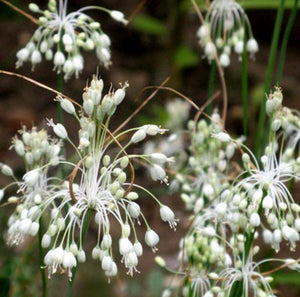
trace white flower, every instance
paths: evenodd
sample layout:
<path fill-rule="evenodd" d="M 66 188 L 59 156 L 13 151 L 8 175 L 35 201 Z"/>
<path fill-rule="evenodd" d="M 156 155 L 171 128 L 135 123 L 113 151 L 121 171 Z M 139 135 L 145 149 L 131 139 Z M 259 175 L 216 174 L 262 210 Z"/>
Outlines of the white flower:
<path fill-rule="evenodd" d="M 250 223 L 252 227 L 257 227 L 259 226 L 261 222 L 260 217 L 258 213 L 252 213 L 250 217 Z"/>
<path fill-rule="evenodd" d="M 110 40 L 108 36 L 103 33 L 100 23 L 95 21 L 84 12 L 87 10 L 94 9 L 98 9 L 108 13 L 113 19 L 124 24 L 128 24 L 122 12 L 115 10 L 111 11 L 102 7 L 96 6 L 89 6 L 79 9 L 78 11 L 67 13 L 67 0 L 60 0 L 58 5 L 50 1 L 47 9 L 41 10 L 36 4 L 32 3 L 28 6 L 32 12 L 40 14 L 39 21 L 39 26 L 35 31 L 31 40 L 26 46 L 17 53 L 17 61 L 16 66 L 17 68 L 23 65 L 30 58 L 33 67 L 42 61 L 42 53 L 47 60 L 53 60 L 55 70 L 59 73 L 63 70 L 65 74 L 64 79 L 69 79 L 74 73 L 77 78 L 83 67 L 83 58 L 81 52 L 83 50 L 95 50 L 100 63 L 107 67 L 111 64 L 110 45 Z"/>
<path fill-rule="evenodd" d="M 215 59 L 218 50 L 222 53 L 220 57 L 220 64 L 224 67 L 229 66 L 230 60 L 229 56 L 233 47 L 239 55 L 243 52 L 243 43 L 245 36 L 250 39 L 246 39 L 247 45 L 247 49 L 251 57 L 258 51 L 258 47 L 257 43 L 253 37 L 250 23 L 246 14 L 240 4 L 233 0 L 213 0 L 206 15 L 204 24 L 198 29 L 197 34 L 200 44 L 204 49 L 205 55 L 209 61 Z"/>
<path fill-rule="evenodd" d="M 148 229 L 145 234 L 145 241 L 148 246 L 152 248 L 153 252 L 157 251 L 156 245 L 157 245 L 159 241 L 159 237 L 157 233 L 151 229 Z"/>
<path fill-rule="evenodd" d="M 164 169 L 160 166 L 156 164 L 155 164 L 151 167 L 150 172 L 151 176 L 154 181 L 158 181 L 158 180 L 166 183 L 167 185 L 168 181 L 168 178 Z"/>
<path fill-rule="evenodd" d="M 171 228 L 174 228 L 172 229 L 176 230 L 177 222 L 175 218 L 175 214 L 174 213 L 168 206 L 164 205 L 163 204 L 160 208 L 160 214 L 161 218 L 164 222 L 168 222 Z"/>
<path fill-rule="evenodd" d="M 222 67 L 228 67 L 230 64 L 230 59 L 228 54 L 224 53 L 222 53 L 220 57 L 220 63 Z"/>
<path fill-rule="evenodd" d="M 259 48 L 257 41 L 253 38 L 252 38 L 248 40 L 247 43 L 247 50 L 250 54 L 254 54 L 258 52 Z"/>
<path fill-rule="evenodd" d="M 32 187 L 36 184 L 40 175 L 39 169 L 34 169 L 26 173 L 23 177 L 24 182 L 29 186 Z"/>
<path fill-rule="evenodd" d="M 53 62 L 55 66 L 59 68 L 60 66 L 64 65 L 64 64 L 66 60 L 65 56 L 64 55 L 61 51 L 57 51 L 54 56 L 54 60 Z"/>

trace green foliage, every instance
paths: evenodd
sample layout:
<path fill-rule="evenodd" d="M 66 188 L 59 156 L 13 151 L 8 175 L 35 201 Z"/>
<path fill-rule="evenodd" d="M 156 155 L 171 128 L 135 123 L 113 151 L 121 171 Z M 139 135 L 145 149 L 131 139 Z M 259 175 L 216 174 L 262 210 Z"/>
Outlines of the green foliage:
<path fill-rule="evenodd" d="M 199 61 L 198 56 L 190 47 L 184 45 L 180 45 L 176 50 L 174 58 L 175 65 L 179 68 L 182 69 L 192 67 L 197 65 Z"/>
<path fill-rule="evenodd" d="M 138 15 L 133 19 L 132 24 L 131 22 L 132 27 L 141 32 L 144 33 L 151 35 L 155 35 L 157 36 L 166 33 L 166 28 L 162 21 L 156 18 L 146 15 Z"/>

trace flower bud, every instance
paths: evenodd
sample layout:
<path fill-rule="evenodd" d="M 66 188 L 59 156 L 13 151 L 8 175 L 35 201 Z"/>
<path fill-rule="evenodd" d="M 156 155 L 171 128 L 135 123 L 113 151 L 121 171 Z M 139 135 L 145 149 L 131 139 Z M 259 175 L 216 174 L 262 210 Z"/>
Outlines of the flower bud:
<path fill-rule="evenodd" d="M 31 11 L 36 13 L 40 11 L 39 6 L 38 5 L 34 3 L 30 3 L 29 6 L 29 8 Z"/>
<path fill-rule="evenodd" d="M 54 133 L 59 137 L 63 139 L 64 139 L 68 138 L 68 134 L 64 126 L 61 124 L 60 123 L 56 124 L 53 123 L 52 120 L 49 120 L 48 123 L 48 125 L 52 126 L 53 128 Z"/>
<path fill-rule="evenodd" d="M 146 135 L 146 131 L 145 133 L 144 129 L 139 129 L 139 130 L 135 132 L 131 138 L 131 142 L 136 143 L 137 143 L 145 139 Z"/>
<path fill-rule="evenodd" d="M 84 100 L 83 105 L 84 111 L 85 111 L 88 116 L 89 114 L 89 116 L 93 114 L 94 108 L 94 104 L 92 100 L 90 99 L 86 99 L 88 100 Z"/>
<path fill-rule="evenodd" d="M 131 200 L 135 200 L 139 198 L 139 195 L 135 192 L 129 192 L 126 197 L 127 199 Z"/>
<path fill-rule="evenodd" d="M 64 98 L 62 99 L 61 99 L 60 103 L 63 110 L 70 114 L 74 114 L 75 112 L 75 108 L 72 102 L 71 101 Z"/>
<path fill-rule="evenodd" d="M 166 263 L 164 259 L 160 256 L 156 256 L 155 258 L 155 262 L 161 267 L 165 267 L 166 265 Z"/>
<path fill-rule="evenodd" d="M 116 10 L 112 10 L 110 13 L 110 15 L 113 19 L 126 25 L 127 25 L 128 21 L 125 18 L 124 14 L 121 12 Z"/>
<path fill-rule="evenodd" d="M 113 95 L 113 101 L 115 105 L 118 105 L 124 100 L 126 93 L 124 89 L 125 88 L 119 88 L 121 89 L 117 89 Z"/>
<path fill-rule="evenodd" d="M 1 170 L 2 174 L 6 175 L 7 176 L 11 177 L 15 174 L 13 174 L 13 170 L 7 165 L 3 164 Z"/>

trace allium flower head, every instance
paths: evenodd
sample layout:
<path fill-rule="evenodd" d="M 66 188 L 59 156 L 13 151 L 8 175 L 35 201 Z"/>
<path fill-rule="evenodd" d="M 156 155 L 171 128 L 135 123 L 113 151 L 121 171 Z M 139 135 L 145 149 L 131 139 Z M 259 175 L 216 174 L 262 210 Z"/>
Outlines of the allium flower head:
<path fill-rule="evenodd" d="M 214 0 L 211 4 L 207 13 L 204 24 L 199 29 L 197 33 L 200 44 L 203 48 L 206 57 L 209 61 L 214 60 L 216 55 L 218 54 L 221 66 L 226 67 L 230 66 L 230 56 L 233 49 L 240 57 L 243 52 L 245 36 L 247 41 L 246 48 L 249 54 L 252 56 L 258 51 L 258 45 L 252 34 L 251 26 L 247 16 L 241 6 L 234 0 Z"/>
<path fill-rule="evenodd" d="M 161 219 L 175 229 L 178 222 L 172 210 L 157 199 L 150 191 L 135 183 L 135 171 L 133 163 L 137 158 L 147 163 L 153 171 L 153 180 L 167 181 L 164 165 L 173 159 L 161 154 L 129 154 L 128 149 L 147 137 L 151 137 L 167 131 L 155 125 L 145 125 L 124 131 L 112 133 L 109 129 L 110 119 L 124 99 L 128 83 L 123 84 L 116 90 L 110 89 L 108 93 L 102 95 L 104 86 L 102 79 L 94 77 L 90 84 L 84 89 L 82 107 L 78 111 L 71 102 L 61 96 L 57 98 L 58 104 L 78 122 L 78 133 L 79 139 L 77 145 L 72 141 L 66 128 L 61 124 L 55 124 L 52 120 L 48 120 L 48 125 L 61 140 L 69 142 L 76 152 L 71 161 L 59 158 L 59 141 L 52 140 L 44 130 L 38 131 L 34 128 L 30 131 L 23 129 L 20 137 L 14 137 L 13 146 L 18 154 L 24 158 L 27 171 L 19 183 L 14 176 L 12 169 L 6 165 L 0 164 L 0 172 L 16 180 L 10 185 L 16 185 L 21 196 L 13 200 L 20 203 L 9 220 L 8 240 L 9 244 L 17 244 L 22 241 L 25 235 L 35 236 L 39 229 L 39 223 L 42 218 L 47 225 L 41 244 L 43 248 L 49 249 L 44 258 L 44 263 L 50 275 L 57 272 L 65 272 L 72 278 L 72 268 L 86 260 L 86 253 L 84 249 L 84 230 L 89 226 L 91 218 L 98 229 L 96 243 L 91 253 L 93 258 L 101 263 L 101 267 L 108 278 L 115 276 L 118 270 L 112 247 L 114 243 L 111 233 L 112 220 L 120 227 L 119 246 L 119 254 L 130 275 L 137 271 L 137 266 L 143 250 L 135 229 L 137 224 L 145 223 L 147 229 L 144 238 L 145 242 L 155 253 L 159 240 L 159 235 L 151 228 L 138 203 L 139 193 L 143 192 L 148 195 L 159 205 Z M 62 165 L 68 172 L 68 181 L 57 176 L 49 177 L 48 168 L 53 165 Z"/>
<path fill-rule="evenodd" d="M 53 60 L 54 68 L 58 73 L 63 72 L 65 80 L 74 75 L 77 77 L 84 67 L 84 60 L 81 52 L 95 50 L 98 59 L 100 63 L 107 67 L 111 64 L 111 56 L 110 49 L 111 41 L 108 35 L 104 33 L 99 22 L 95 21 L 84 12 L 87 10 L 94 9 L 98 9 L 107 13 L 115 20 L 126 24 L 127 22 L 122 13 L 118 11 L 113 11 L 97 6 L 88 6 L 71 13 L 67 13 L 67 0 L 59 0 L 58 4 L 56 0 L 49 0 L 47 9 L 43 10 L 37 5 L 33 3 L 29 4 L 29 9 L 35 13 L 41 14 L 38 20 L 39 25 L 27 45 L 17 52 L 17 59 L 16 68 L 21 67 L 25 61 L 30 61 L 34 70 L 35 65 L 41 62 L 43 56 L 48 60 Z"/>

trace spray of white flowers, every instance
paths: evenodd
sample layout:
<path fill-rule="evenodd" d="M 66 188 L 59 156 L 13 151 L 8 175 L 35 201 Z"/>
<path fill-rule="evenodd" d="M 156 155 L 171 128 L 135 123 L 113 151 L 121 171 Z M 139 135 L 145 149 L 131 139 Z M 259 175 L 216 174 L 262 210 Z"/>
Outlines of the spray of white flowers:
<path fill-rule="evenodd" d="M 266 271 L 265 263 L 270 263 L 278 269 L 288 268 L 297 270 L 298 260 L 276 258 L 260 260 L 260 247 L 257 240 L 262 240 L 277 252 L 284 241 L 290 246 L 290 250 L 294 251 L 299 240 L 300 224 L 299 216 L 300 205 L 294 201 L 289 185 L 299 181 L 300 163 L 297 146 L 299 138 L 295 137 L 299 129 L 299 115 L 294 111 L 282 106 L 282 91 L 277 87 L 268 97 L 266 106 L 270 121 L 270 135 L 264 153 L 258 161 L 251 150 L 243 144 L 243 138 L 235 139 L 223 130 L 218 112 L 213 114 L 208 124 L 204 119 L 197 122 L 192 121 L 188 123 L 190 142 L 188 162 L 176 176 L 175 181 L 177 188 L 188 210 L 192 211 L 191 226 L 185 237 L 181 239 L 177 275 L 184 279 L 180 286 L 173 289 L 182 290 L 182 296 L 220 297 L 257 296 L 275 296 L 272 287 L 272 272 Z M 236 162 L 236 155 L 241 155 L 241 167 Z M 169 297 L 172 293 L 172 286 L 168 289 Z"/>
<path fill-rule="evenodd" d="M 30 40 L 25 47 L 17 52 L 17 60 L 16 67 L 18 68 L 22 66 L 24 62 L 30 61 L 32 65 L 32 69 L 42 61 L 43 55 L 46 60 L 53 61 L 54 68 L 58 73 L 63 72 L 65 80 L 75 75 L 77 78 L 84 67 L 84 59 L 82 55 L 82 51 L 95 51 L 98 59 L 100 63 L 107 67 L 111 64 L 111 54 L 110 49 L 111 41 L 109 36 L 103 32 L 100 22 L 96 21 L 87 15 L 85 11 L 92 9 L 101 10 L 109 14 L 115 20 L 124 24 L 128 24 L 122 12 L 111 10 L 98 6 L 88 6 L 71 13 L 67 13 L 67 0 L 59 0 L 58 4 L 56 0 L 49 0 L 47 9 L 43 10 L 35 3 L 28 4 L 31 11 L 40 15 L 38 19 L 38 26 Z"/>
<path fill-rule="evenodd" d="M 246 41 L 246 49 L 250 56 L 254 57 L 258 50 L 258 44 L 253 36 L 249 20 L 243 8 L 234 0 L 213 0 L 208 10 L 204 22 L 198 30 L 197 35 L 200 44 L 204 50 L 205 57 L 210 61 L 214 60 L 216 55 L 218 56 L 222 67 L 228 67 L 230 64 L 230 58 L 232 51 L 241 56 L 244 49 L 244 44 Z"/>
<path fill-rule="evenodd" d="M 147 194 L 159 206 L 160 218 L 175 230 L 177 223 L 174 212 L 167 206 L 163 204 L 147 189 L 135 183 L 135 170 L 133 164 L 134 160 L 141 160 L 149 165 L 153 180 L 164 182 L 168 181 L 164 165 L 171 160 L 161 153 L 131 154 L 127 152 L 147 137 L 163 134 L 166 130 L 154 125 L 146 125 L 116 133 L 109 131 L 109 123 L 118 106 L 124 100 L 128 83 L 123 84 L 116 90 L 110 90 L 107 94 L 103 94 L 104 81 L 95 76 L 84 90 L 81 110 L 77 110 L 71 101 L 61 96 L 56 99 L 64 111 L 75 118 L 79 125 L 79 140 L 76 145 L 70 138 L 66 128 L 61 124 L 56 124 L 50 119 L 48 124 L 60 140 L 51 139 L 45 131 L 34 128 L 29 132 L 25 128 L 20 131 L 21 138 L 17 137 L 13 138 L 13 146 L 18 155 L 24 158 L 26 171 L 21 182 L 16 179 L 11 168 L 1 163 L 1 172 L 15 180 L 8 186 L 18 186 L 16 196 L 8 198 L 9 202 L 18 204 L 9 221 L 7 240 L 9 244 L 19 244 L 26 235 L 36 236 L 41 221 L 48 226 L 41 242 L 42 247 L 48 250 L 44 259 L 49 275 L 58 272 L 67 272 L 70 279 L 72 278 L 72 269 L 86 260 L 86 252 L 84 246 L 85 233 L 91 219 L 98 230 L 96 243 L 91 253 L 93 259 L 100 262 L 103 270 L 108 278 L 118 275 L 117 258 L 113 253 L 113 237 L 110 230 L 113 220 L 120 226 L 120 236 L 118 240 L 119 254 L 130 275 L 137 271 L 138 262 L 143 253 L 142 245 L 136 231 L 136 224 L 143 222 L 146 226 L 144 242 L 155 252 L 159 241 L 159 235 L 151 228 L 138 203 L 139 193 Z M 75 150 L 76 158 L 72 156 L 72 161 L 62 159 L 59 155 L 61 141 L 68 141 Z M 62 164 L 69 173 L 67 182 L 55 175 L 48 176 L 48 168 Z M 5 188 L 0 193 L 3 197 Z"/>

